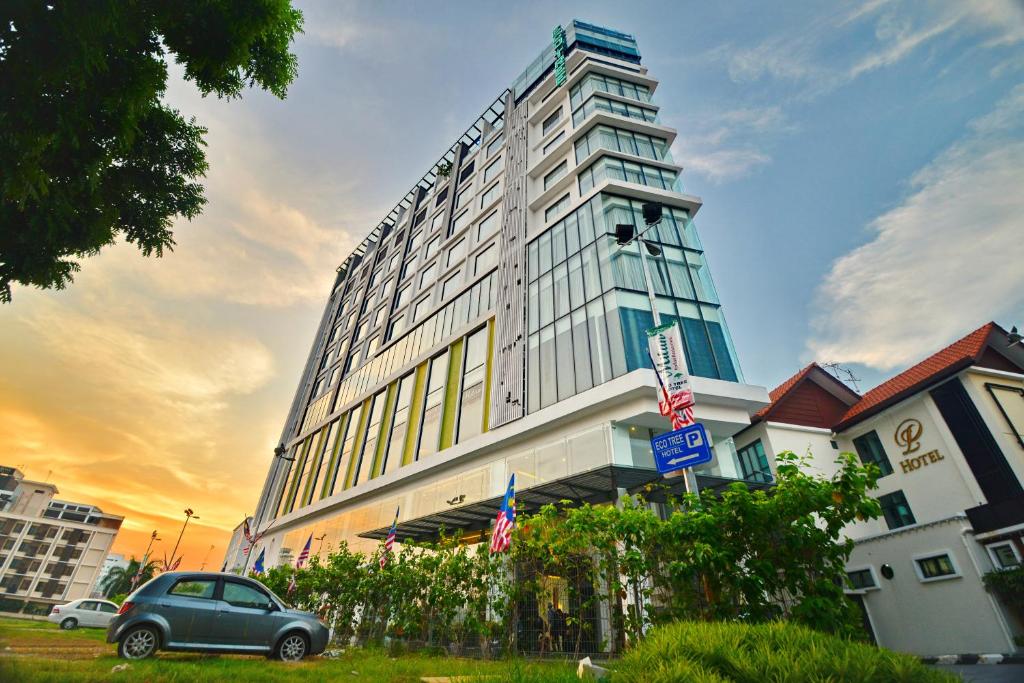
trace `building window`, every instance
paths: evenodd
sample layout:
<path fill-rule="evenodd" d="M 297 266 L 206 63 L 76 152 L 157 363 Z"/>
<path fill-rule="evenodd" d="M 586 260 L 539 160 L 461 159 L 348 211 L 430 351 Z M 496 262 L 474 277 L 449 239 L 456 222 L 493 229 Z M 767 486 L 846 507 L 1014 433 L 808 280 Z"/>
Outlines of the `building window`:
<path fill-rule="evenodd" d="M 375 453 L 386 401 L 386 388 L 375 394 L 372 400 L 372 405 L 358 465 L 355 469 L 352 486 L 356 486 L 361 482 L 368 481 L 373 474 L 372 470 Z"/>
<path fill-rule="evenodd" d="M 590 155 L 600 149 L 607 149 L 658 161 L 665 161 L 670 159 L 667 139 L 654 137 L 604 125 L 599 125 L 591 129 L 586 136 L 578 140 L 575 144 L 576 163 L 580 163 Z"/>
<path fill-rule="evenodd" d="M 1013 543 L 1010 540 L 1005 542 L 992 544 L 985 546 L 996 569 L 1008 569 L 1019 566 L 1022 560 L 1020 555 Z"/>
<path fill-rule="evenodd" d="M 883 477 L 893 473 L 893 469 L 876 431 L 872 431 L 868 433 L 853 439 L 854 448 L 861 460 L 865 465 L 870 464 L 876 465 L 880 470 Z"/>
<path fill-rule="evenodd" d="M 878 585 L 871 567 L 847 571 L 847 577 L 852 588 L 862 590 L 873 589 L 877 589 Z"/>
<path fill-rule="evenodd" d="M 339 439 L 344 439 L 340 456 L 334 470 L 330 475 L 331 479 L 329 486 L 329 496 L 339 490 L 339 480 L 338 473 L 342 473 L 340 479 L 343 484 L 352 456 L 357 433 L 357 428 L 361 419 L 363 408 L 361 404 L 349 412 L 344 435 L 339 435 Z"/>
<path fill-rule="evenodd" d="M 500 197 L 501 189 L 501 182 L 496 182 L 486 190 L 484 192 L 481 196 L 480 207 L 482 209 L 489 205 Z"/>
<path fill-rule="evenodd" d="M 455 234 L 468 224 L 471 214 L 470 210 L 467 210 L 456 216 L 452 223 L 450 234 Z"/>
<path fill-rule="evenodd" d="M 434 203 L 435 208 L 441 205 L 441 203 L 445 200 L 448 195 L 448 189 L 447 185 L 443 190 L 436 195 L 435 204 Z"/>
<path fill-rule="evenodd" d="M 572 116 L 574 126 L 578 126 L 596 111 L 601 111 L 622 117 L 656 123 L 659 121 L 655 110 L 631 104 L 611 100 L 605 97 L 593 96 L 573 112 Z"/>
<path fill-rule="evenodd" d="M 389 327 L 387 338 L 389 340 L 394 339 L 405 329 L 405 315 L 403 314 L 394 318 Z"/>
<path fill-rule="evenodd" d="M 494 211 L 482 220 L 480 222 L 477 227 L 476 238 L 476 242 L 481 242 L 495 232 L 499 226 L 498 212 Z"/>
<path fill-rule="evenodd" d="M 423 231 L 421 230 L 413 234 L 410 239 L 407 249 L 407 253 L 414 253 L 419 247 L 422 242 L 424 235 Z"/>
<path fill-rule="evenodd" d="M 441 237 L 437 236 L 428 242 L 426 246 L 424 259 L 430 258 L 433 254 L 437 252 L 441 242 Z"/>
<path fill-rule="evenodd" d="M 424 268 L 420 276 L 419 285 L 420 289 L 430 284 L 432 284 L 436 276 L 437 262 L 432 262 Z"/>
<path fill-rule="evenodd" d="M 497 158 L 485 168 L 483 179 L 483 183 L 487 183 L 494 179 L 503 170 L 504 160 L 504 156 Z"/>
<path fill-rule="evenodd" d="M 612 179 L 630 183 L 654 187 L 665 190 L 674 190 L 678 174 L 674 171 L 605 156 L 600 158 L 579 174 L 579 190 L 582 195 L 594 188 L 606 179 Z"/>
<path fill-rule="evenodd" d="M 554 169 L 545 175 L 543 181 L 543 187 L 545 191 L 567 173 L 567 161 L 563 161 Z"/>
<path fill-rule="evenodd" d="M 373 323 L 373 327 L 376 327 L 381 324 L 384 320 L 388 311 L 386 306 L 377 310 L 374 316 Z"/>
<path fill-rule="evenodd" d="M 883 515 L 885 519 L 889 529 L 895 529 L 910 525 L 915 524 L 916 520 L 902 491 L 896 491 L 887 495 L 879 496 L 878 500 L 881 506 Z"/>
<path fill-rule="evenodd" d="M 414 322 L 422 320 L 423 318 L 430 309 L 430 297 L 426 296 L 417 302 L 415 305 L 412 318 Z"/>
<path fill-rule="evenodd" d="M 364 321 L 358 326 L 353 334 L 351 339 L 352 343 L 359 341 L 366 330 L 367 326 L 367 322 Z"/>
<path fill-rule="evenodd" d="M 551 140 L 543 146 L 542 151 L 542 156 L 546 156 L 552 148 L 556 146 L 561 140 L 565 138 L 566 132 L 567 131 L 563 130 Z"/>
<path fill-rule="evenodd" d="M 367 345 L 365 353 L 364 360 L 369 360 L 378 347 L 380 338 L 376 336 L 371 338 Z"/>
<path fill-rule="evenodd" d="M 466 247 L 466 239 L 464 238 L 454 243 L 449 249 L 446 260 L 446 267 L 451 267 L 463 259 L 465 255 Z"/>
<path fill-rule="evenodd" d="M 468 205 L 473 195 L 473 191 L 472 187 L 470 187 L 457 194 L 454 209 L 457 210 Z"/>
<path fill-rule="evenodd" d="M 429 230 L 432 233 L 436 228 L 442 224 L 446 212 L 442 210 L 442 211 L 433 216 Z"/>
<path fill-rule="evenodd" d="M 561 120 L 563 111 L 561 106 L 555 112 L 550 115 L 543 121 L 542 128 L 542 135 L 545 135 L 551 131 Z"/>
<path fill-rule="evenodd" d="M 394 307 L 396 310 L 402 307 L 408 302 L 411 295 L 412 289 L 411 285 L 406 285 L 399 290 L 396 295 Z"/>
<path fill-rule="evenodd" d="M 568 193 L 545 210 L 545 222 L 548 222 L 565 212 L 569 206 L 570 202 L 570 196 Z"/>
<path fill-rule="evenodd" d="M 596 73 L 589 73 L 578 83 L 570 89 L 570 105 L 574 110 L 595 92 L 602 92 L 612 94 L 646 103 L 651 101 L 649 88 L 645 85 L 622 80 L 614 77 Z"/>
<path fill-rule="evenodd" d="M 469 336 L 465 343 L 465 358 L 463 366 L 462 388 L 458 421 L 456 443 L 464 441 L 481 433 L 483 429 L 483 403 L 486 359 L 487 351 L 487 329 L 485 326 Z"/>
<path fill-rule="evenodd" d="M 771 470 L 760 439 L 739 450 L 738 455 L 744 479 L 765 483 L 773 481 Z"/>
<path fill-rule="evenodd" d="M 499 134 L 496 138 L 489 142 L 486 148 L 486 156 L 490 157 L 502 148 L 504 140 L 503 134 Z"/>
<path fill-rule="evenodd" d="M 449 352 L 447 351 L 433 358 L 430 362 L 422 423 L 418 447 L 416 456 L 416 460 L 434 453 L 438 451 L 444 394 Z"/>
<path fill-rule="evenodd" d="M 944 552 L 926 556 L 914 557 L 915 568 L 919 579 L 924 582 L 958 577 L 960 574 L 950 553 Z"/>
<path fill-rule="evenodd" d="M 497 262 L 498 250 L 496 244 L 492 244 L 476 255 L 474 263 L 474 275 L 478 275 L 492 268 Z"/>
<path fill-rule="evenodd" d="M 470 162 L 460 171 L 459 180 L 460 183 L 464 181 L 473 173 L 475 166 L 475 160 Z"/>
<path fill-rule="evenodd" d="M 442 286 L 441 299 L 445 300 L 452 296 L 462 282 L 461 273 L 457 272 L 446 280 L 444 282 Z"/>
<path fill-rule="evenodd" d="M 425 208 L 417 214 L 414 221 L 414 226 L 418 225 L 423 222 L 427 214 L 427 210 Z"/>
<path fill-rule="evenodd" d="M 396 390 L 395 407 L 391 426 L 389 439 L 381 467 L 381 475 L 394 470 L 402 465 L 402 456 L 408 425 L 409 409 L 414 386 L 414 373 L 409 373 L 399 380 Z"/>

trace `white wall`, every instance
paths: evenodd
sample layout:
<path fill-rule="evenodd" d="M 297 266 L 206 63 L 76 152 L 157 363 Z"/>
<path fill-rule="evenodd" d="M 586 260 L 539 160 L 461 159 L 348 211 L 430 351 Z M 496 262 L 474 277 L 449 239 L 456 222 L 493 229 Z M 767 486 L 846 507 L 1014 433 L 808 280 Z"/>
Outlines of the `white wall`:
<path fill-rule="evenodd" d="M 915 527 L 876 539 L 863 541 L 856 546 L 848 564 L 849 570 L 872 566 L 879 589 L 866 591 L 864 600 L 880 645 L 896 650 L 925 656 L 966 653 L 1009 653 L 1015 650 L 1004 617 L 982 585 L 977 561 L 982 573 L 989 569 L 979 561 L 984 551 L 968 533 L 966 543 L 960 532 L 971 529 L 966 519 L 955 519 L 920 528 Z M 927 582 L 920 581 L 914 566 L 915 555 L 949 552 L 960 572 L 960 577 Z M 888 563 L 895 573 L 891 581 L 882 577 L 880 567 Z"/>

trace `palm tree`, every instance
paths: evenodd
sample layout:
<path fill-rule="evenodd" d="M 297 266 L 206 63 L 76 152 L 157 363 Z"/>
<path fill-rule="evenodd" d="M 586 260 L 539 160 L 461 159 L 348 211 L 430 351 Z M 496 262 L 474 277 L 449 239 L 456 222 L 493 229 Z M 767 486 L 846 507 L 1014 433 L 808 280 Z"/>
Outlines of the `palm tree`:
<path fill-rule="evenodd" d="M 99 587 L 102 594 L 106 597 L 131 592 L 133 579 L 139 571 L 140 561 L 132 557 L 126 567 L 114 567 L 103 578 Z M 153 577 L 158 569 L 158 564 L 154 561 L 148 561 L 143 569 L 136 586 L 142 585 Z"/>

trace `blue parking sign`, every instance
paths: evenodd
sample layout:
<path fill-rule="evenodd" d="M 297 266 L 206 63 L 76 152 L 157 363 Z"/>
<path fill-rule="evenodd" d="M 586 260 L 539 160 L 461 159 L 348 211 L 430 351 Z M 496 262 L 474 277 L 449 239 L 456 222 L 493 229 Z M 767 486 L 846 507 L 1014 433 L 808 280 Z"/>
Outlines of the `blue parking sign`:
<path fill-rule="evenodd" d="M 657 468 L 662 474 L 703 464 L 712 461 L 712 454 L 709 440 L 704 426 L 699 423 L 695 424 L 654 437 L 651 442 Z"/>

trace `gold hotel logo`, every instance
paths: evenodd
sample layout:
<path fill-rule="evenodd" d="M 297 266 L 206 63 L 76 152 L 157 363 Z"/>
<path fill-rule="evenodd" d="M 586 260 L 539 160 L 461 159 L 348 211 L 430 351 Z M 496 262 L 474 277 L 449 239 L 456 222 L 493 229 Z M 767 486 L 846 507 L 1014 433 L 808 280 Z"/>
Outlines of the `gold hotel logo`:
<path fill-rule="evenodd" d="M 914 418 L 909 418 L 901 422 L 896 429 L 894 439 L 897 445 L 904 449 L 902 455 L 908 455 L 917 451 L 920 447 L 920 441 L 923 431 L 923 427 L 920 421 Z"/>

